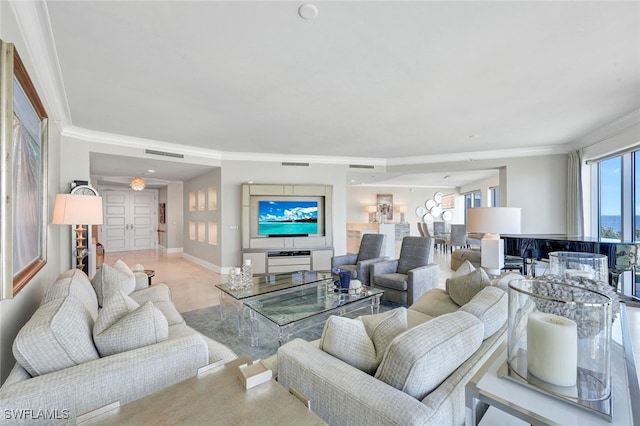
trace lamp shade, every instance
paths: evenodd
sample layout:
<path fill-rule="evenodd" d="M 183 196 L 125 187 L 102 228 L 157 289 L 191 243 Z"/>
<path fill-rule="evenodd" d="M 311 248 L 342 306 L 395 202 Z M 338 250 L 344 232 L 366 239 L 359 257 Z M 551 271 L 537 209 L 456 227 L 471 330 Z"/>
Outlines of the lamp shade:
<path fill-rule="evenodd" d="M 72 225 L 75 224 L 98 225 L 103 224 L 103 218 L 102 197 L 98 196 L 67 194 L 57 194 L 56 196 L 52 220 L 52 224 Z"/>
<path fill-rule="evenodd" d="M 144 180 L 140 177 L 134 177 L 130 183 L 130 187 L 135 191 L 140 191 L 144 189 L 145 188 L 145 184 Z"/>
<path fill-rule="evenodd" d="M 521 233 L 521 208 L 507 207 L 484 207 L 480 208 L 472 208 L 467 210 L 466 228 L 468 232 L 499 234 L 517 234 Z"/>

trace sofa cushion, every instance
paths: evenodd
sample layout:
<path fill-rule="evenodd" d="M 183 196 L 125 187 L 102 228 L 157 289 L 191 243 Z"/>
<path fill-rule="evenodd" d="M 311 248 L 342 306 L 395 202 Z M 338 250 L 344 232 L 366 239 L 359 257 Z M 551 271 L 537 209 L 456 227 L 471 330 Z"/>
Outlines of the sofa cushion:
<path fill-rule="evenodd" d="M 414 310 L 429 316 L 436 317 L 447 313 L 451 313 L 456 311 L 461 307 L 453 302 L 447 292 L 440 288 L 436 288 L 428 291 L 423 295 L 409 307 L 409 310 Z"/>
<path fill-rule="evenodd" d="M 467 274 L 446 279 L 446 286 L 450 297 L 454 302 L 460 306 L 462 306 L 467 303 L 480 291 L 485 287 L 491 285 L 491 280 L 482 268 L 479 268 Z"/>
<path fill-rule="evenodd" d="M 491 284 L 500 288 L 504 291 L 508 293 L 508 288 L 509 282 L 513 280 L 524 279 L 522 275 L 512 272 L 510 272 L 496 279 L 492 280 Z"/>
<path fill-rule="evenodd" d="M 482 321 L 484 325 L 484 339 L 488 338 L 501 328 L 507 320 L 508 316 L 508 300 L 507 293 L 495 286 L 488 286 L 483 289 L 471 299 L 471 301 L 460 308 L 460 311 L 468 312 L 472 314 Z"/>
<path fill-rule="evenodd" d="M 128 296 L 141 305 L 148 301 L 153 302 L 154 306 L 160 310 L 166 318 L 170 326 L 172 325 L 184 323 L 184 319 L 171 301 L 170 288 L 166 285 L 161 283 L 159 284 L 155 284 L 144 289 L 133 292 Z"/>
<path fill-rule="evenodd" d="M 66 297 L 54 299 L 40 306 L 19 332 L 13 343 L 13 353 L 16 360 L 31 376 L 42 375 L 100 358 L 92 339 L 92 329 L 94 322 L 91 315 L 79 299 L 71 295 Z"/>
<path fill-rule="evenodd" d="M 389 274 L 383 274 L 375 276 L 375 285 L 383 287 L 393 289 L 401 291 L 407 291 L 408 287 L 407 281 L 409 276 L 405 274 L 395 273 Z"/>
<path fill-rule="evenodd" d="M 124 262 L 118 262 L 112 267 L 107 264 L 103 264 L 99 272 L 94 277 L 92 283 L 95 290 L 99 306 L 103 307 L 104 299 L 121 289 L 127 295 L 134 291 L 136 284 L 136 280 L 133 273 Z"/>
<path fill-rule="evenodd" d="M 101 356 L 107 356 L 164 341 L 168 338 L 168 324 L 166 319 L 158 309 L 154 307 L 152 302 L 147 302 L 140 306 L 120 290 L 111 295 L 105 300 L 105 304 L 99 315 L 93 330 L 95 344 Z"/>
<path fill-rule="evenodd" d="M 484 327 L 481 321 L 471 314 L 461 311 L 443 315 L 416 327 L 412 328 L 395 338 L 387 350 L 374 377 L 420 400 L 435 389 L 479 348 L 483 340 Z"/>
<path fill-rule="evenodd" d="M 97 319 L 98 311 L 98 304 L 96 294 L 87 275 L 80 269 L 74 268 L 64 272 L 58 276 L 57 280 L 48 288 L 41 302 L 41 306 L 53 300 L 66 297 L 72 295 L 78 298 L 90 314 L 93 320 Z"/>
<path fill-rule="evenodd" d="M 336 316 L 331 316 L 327 321 L 318 345 L 322 350 L 360 370 L 370 374 L 375 372 L 388 346 L 393 339 L 407 329 L 407 316 L 405 308 L 399 308 L 392 311 L 380 314 L 364 316 L 354 319 Z"/>

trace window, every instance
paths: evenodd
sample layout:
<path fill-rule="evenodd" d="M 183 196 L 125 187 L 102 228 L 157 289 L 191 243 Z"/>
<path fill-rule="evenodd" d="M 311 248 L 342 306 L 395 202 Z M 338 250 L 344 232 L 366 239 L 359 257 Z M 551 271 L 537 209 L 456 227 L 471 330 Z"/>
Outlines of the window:
<path fill-rule="evenodd" d="M 500 191 L 499 187 L 494 187 L 489 189 L 490 195 L 490 203 L 489 207 L 499 207 Z"/>
<path fill-rule="evenodd" d="M 622 157 L 618 156 L 599 162 L 599 186 L 598 190 L 599 194 L 598 211 L 599 238 L 614 241 L 620 241 L 622 237 Z"/>
<path fill-rule="evenodd" d="M 633 213 L 632 217 L 633 221 L 634 237 L 634 241 L 640 241 L 640 151 L 635 151 L 633 157 L 634 155 L 634 165 L 633 169 L 634 181 L 634 190 Z"/>
<path fill-rule="evenodd" d="M 466 209 L 468 209 L 481 206 L 481 191 L 476 191 L 478 192 L 474 192 L 465 194 L 465 223 L 466 221 Z"/>
<path fill-rule="evenodd" d="M 635 150 L 592 162 L 593 190 L 593 196 L 592 211 L 594 219 L 592 223 L 592 232 L 602 239 L 608 241 L 640 241 L 640 150 Z"/>
<path fill-rule="evenodd" d="M 466 208 L 470 208 L 479 207 L 481 206 L 481 191 L 476 191 L 478 192 L 474 192 L 465 194 L 465 204 Z"/>

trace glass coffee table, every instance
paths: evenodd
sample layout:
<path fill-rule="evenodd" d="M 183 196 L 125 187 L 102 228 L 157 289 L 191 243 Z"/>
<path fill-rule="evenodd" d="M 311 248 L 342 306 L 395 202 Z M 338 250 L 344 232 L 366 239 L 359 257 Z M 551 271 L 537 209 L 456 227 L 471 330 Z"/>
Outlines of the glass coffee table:
<path fill-rule="evenodd" d="M 256 297 L 293 288 L 309 286 L 327 288 L 333 286 L 333 278 L 331 273 L 318 272 L 312 271 L 295 271 L 295 272 L 276 274 L 268 274 L 253 277 L 253 281 L 251 286 L 240 289 L 231 289 L 227 283 L 216 285 L 220 293 L 220 306 L 221 318 L 225 319 L 229 310 L 229 304 L 233 314 L 237 315 L 238 325 L 238 334 L 241 335 L 243 331 L 244 307 L 243 301 Z"/>
<path fill-rule="evenodd" d="M 291 335 L 316 325 L 331 315 L 341 315 L 369 307 L 371 314 L 379 312 L 380 299 L 384 291 L 379 289 L 365 287 L 350 293 L 336 292 L 332 283 L 326 286 L 326 282 L 308 286 L 303 286 L 279 291 L 274 293 L 265 294 L 243 301 L 250 311 L 251 327 L 251 346 L 258 346 L 258 328 L 260 322 L 265 322 L 269 325 L 277 327 L 280 346 L 288 340 Z"/>

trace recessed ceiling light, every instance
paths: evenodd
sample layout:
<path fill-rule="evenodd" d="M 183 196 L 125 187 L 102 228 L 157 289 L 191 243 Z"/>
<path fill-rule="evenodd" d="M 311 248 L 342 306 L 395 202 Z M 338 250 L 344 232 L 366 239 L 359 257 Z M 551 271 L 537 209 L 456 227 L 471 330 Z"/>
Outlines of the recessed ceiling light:
<path fill-rule="evenodd" d="M 155 170 L 154 169 L 150 169 L 146 172 L 151 173 L 155 173 Z"/>
<path fill-rule="evenodd" d="M 469 138 L 471 139 L 475 139 L 481 137 L 477 134 L 472 134 L 474 135 L 470 135 Z"/>
<path fill-rule="evenodd" d="M 299 16 L 302 18 L 306 20 L 310 20 L 315 18 L 318 14 L 318 10 L 316 6 L 312 4 L 304 4 L 299 7 L 298 12 Z"/>

